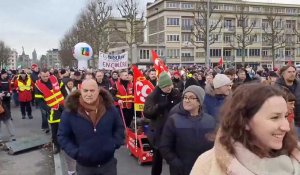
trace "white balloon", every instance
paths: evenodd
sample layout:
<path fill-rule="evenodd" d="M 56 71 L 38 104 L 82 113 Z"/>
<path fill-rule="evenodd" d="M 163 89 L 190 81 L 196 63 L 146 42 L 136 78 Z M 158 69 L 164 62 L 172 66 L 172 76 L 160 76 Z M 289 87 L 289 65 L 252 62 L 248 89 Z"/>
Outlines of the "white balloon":
<path fill-rule="evenodd" d="M 93 55 L 93 51 L 91 47 L 91 46 L 86 43 L 82 42 L 79 43 L 74 46 L 73 56 L 78 60 L 86 60 L 86 61 L 90 59 Z"/>

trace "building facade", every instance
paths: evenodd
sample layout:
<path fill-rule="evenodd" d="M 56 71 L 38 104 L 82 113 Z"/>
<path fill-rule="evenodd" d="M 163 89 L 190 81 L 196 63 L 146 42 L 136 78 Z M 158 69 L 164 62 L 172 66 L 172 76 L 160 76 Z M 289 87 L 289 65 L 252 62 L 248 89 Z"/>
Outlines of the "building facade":
<path fill-rule="evenodd" d="M 12 50 L 8 59 L 7 68 L 10 69 L 14 70 L 18 67 L 17 66 L 18 52 L 16 50 Z"/>
<path fill-rule="evenodd" d="M 57 49 L 51 49 L 53 50 L 48 50 L 46 56 L 46 61 L 47 62 L 43 63 L 42 67 L 49 68 L 61 68 L 61 63 L 59 54 L 59 50 Z"/>
<path fill-rule="evenodd" d="M 272 67 L 273 58 L 272 55 L 275 55 L 275 65 L 280 65 L 285 64 L 289 61 L 300 63 L 300 5 L 293 5 L 269 3 L 248 2 L 239 0 L 210 0 L 209 7 L 211 14 L 209 18 L 209 29 L 210 33 L 209 38 L 209 59 L 210 63 L 216 64 L 222 57 L 226 65 L 231 64 L 241 63 L 243 56 L 246 64 L 254 65 L 258 64 Z M 207 8 L 207 0 L 156 0 L 155 2 L 147 4 L 147 39 L 150 44 L 162 45 L 165 49 L 163 54 L 168 64 L 205 64 L 206 50 L 205 44 L 206 42 L 206 24 Z M 269 40 L 272 32 L 276 35 L 274 44 L 271 44 Z M 243 40 L 246 46 L 241 47 L 240 36 L 245 36 Z M 244 35 L 247 29 L 247 35 Z M 244 18 L 241 18 L 242 14 Z"/>

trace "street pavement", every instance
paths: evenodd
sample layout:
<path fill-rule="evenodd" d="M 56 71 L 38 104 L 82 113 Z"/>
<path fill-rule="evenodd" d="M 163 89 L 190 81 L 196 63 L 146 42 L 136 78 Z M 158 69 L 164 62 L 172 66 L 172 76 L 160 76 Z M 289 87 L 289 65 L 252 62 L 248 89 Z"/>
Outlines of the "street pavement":
<path fill-rule="evenodd" d="M 54 175 L 55 173 L 53 156 L 52 151 L 50 147 L 42 147 L 27 151 L 14 155 L 10 155 L 5 151 L 0 149 L 0 175 Z M 50 143 L 50 134 L 46 134 L 41 131 L 41 115 L 40 110 L 33 107 L 33 119 L 31 120 L 27 118 L 25 119 L 21 119 L 20 109 L 16 107 L 12 104 L 12 110 L 13 122 L 16 129 L 16 139 L 20 139 L 25 137 L 36 136 L 40 136 L 48 138 Z M 124 145 L 116 152 L 118 175 L 151 175 L 151 164 L 139 165 L 137 159 L 134 157 L 129 155 L 129 152 Z M 169 173 L 168 166 L 164 160 L 163 170 L 162 175 L 168 175 Z M 5 126 L 2 122 L 2 130 L 4 136 L 8 134 Z M 62 173 L 66 175 L 66 172 Z"/>

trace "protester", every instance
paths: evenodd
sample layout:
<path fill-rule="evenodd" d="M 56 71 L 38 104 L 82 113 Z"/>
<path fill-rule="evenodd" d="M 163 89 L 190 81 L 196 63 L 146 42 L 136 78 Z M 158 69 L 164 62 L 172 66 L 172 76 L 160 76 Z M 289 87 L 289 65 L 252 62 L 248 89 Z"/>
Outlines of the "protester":
<path fill-rule="evenodd" d="M 219 110 L 220 108 L 223 104 L 225 99 L 231 92 L 231 87 L 232 83 L 231 81 L 226 75 L 222 74 L 217 74 L 213 80 L 213 84 L 207 84 L 205 90 L 206 90 L 206 94 L 205 94 L 203 107 L 205 112 L 212 116 L 217 120 L 219 119 Z"/>
<path fill-rule="evenodd" d="M 0 93 L 2 97 L 2 106 L 3 104 L 6 108 L 7 115 L 8 115 L 10 119 L 12 119 L 11 112 L 11 103 L 10 105 L 12 89 L 11 85 L 11 81 L 8 76 L 7 71 L 4 69 L 1 70 L 0 81 Z"/>
<path fill-rule="evenodd" d="M 119 79 L 119 75 L 118 71 L 113 71 L 112 74 L 111 78 L 109 80 L 111 89 L 113 87 L 118 80 Z"/>
<path fill-rule="evenodd" d="M 111 89 L 110 88 L 110 84 L 109 81 L 105 78 L 104 73 L 103 71 L 97 71 L 95 75 L 96 75 L 95 77 L 99 88 L 101 88 L 101 87 L 107 90 Z"/>
<path fill-rule="evenodd" d="M 2 100 L 5 95 L 4 93 L 0 93 L 0 104 L 1 102 L 3 109 L 4 107 L 4 113 L 0 114 L 0 143 L 4 141 L 3 138 L 2 130 L 1 126 L 1 122 L 3 122 L 6 126 L 7 127 L 10 139 L 10 141 L 14 141 L 16 140 L 15 135 L 15 128 L 12 122 L 11 117 L 11 113 L 10 113 L 8 108 L 7 106 L 3 104 Z"/>
<path fill-rule="evenodd" d="M 35 97 L 42 110 L 49 114 L 48 119 L 48 123 L 50 124 L 51 128 L 53 147 L 54 145 L 53 153 L 55 154 L 60 152 L 60 147 L 57 140 L 57 134 L 58 128 L 60 121 L 60 117 L 63 110 L 64 100 L 64 98 L 62 94 L 59 86 L 60 82 L 58 81 L 54 75 L 50 75 L 50 73 L 47 69 L 43 69 L 45 70 L 42 70 L 40 75 L 41 79 L 38 80 L 35 85 Z M 41 126 L 45 128 L 47 127 L 45 126 Z"/>
<path fill-rule="evenodd" d="M 205 92 L 200 86 L 193 85 L 185 89 L 183 93 L 183 97 L 182 101 L 178 104 L 171 110 L 163 131 L 161 138 L 161 142 L 159 148 L 162 155 L 167 161 L 170 166 L 170 175 L 189 175 L 193 165 L 199 155 L 208 150 L 212 148 L 213 144 L 213 140 L 209 140 L 208 135 L 214 131 L 215 127 L 215 121 L 213 117 L 203 112 L 202 107 L 204 99 Z"/>
<path fill-rule="evenodd" d="M 224 73 L 232 82 L 235 80 L 236 76 L 236 72 L 234 68 L 227 68 Z"/>
<path fill-rule="evenodd" d="M 63 150 L 71 157 L 77 161 L 76 167 L 77 175 L 92 175 L 96 174 L 107 175 L 116 175 L 117 171 L 116 167 L 117 161 L 114 157 L 114 152 L 124 143 L 124 127 L 118 111 L 114 106 L 112 96 L 106 90 L 102 89 L 100 90 L 95 80 L 83 80 L 81 91 L 77 91 L 68 96 L 65 104 L 66 108 L 62 115 L 61 122 L 59 129 L 58 136 L 59 142 Z"/>
<path fill-rule="evenodd" d="M 185 85 L 185 89 L 192 85 L 195 85 L 200 86 L 199 82 L 198 81 L 198 73 L 195 71 L 191 71 L 190 74 L 189 78 L 187 79 Z"/>
<path fill-rule="evenodd" d="M 16 88 L 19 94 L 20 110 L 21 108 L 22 119 L 25 119 L 26 115 L 26 111 L 29 119 L 33 119 L 32 112 L 31 104 L 32 100 L 32 93 L 34 85 L 34 84 L 30 77 L 26 74 L 24 70 L 23 69 L 20 73 L 20 74 L 15 82 L 15 90 Z"/>
<path fill-rule="evenodd" d="M 82 75 L 80 71 L 76 71 L 75 73 L 74 71 L 74 87 L 77 87 L 75 88 L 80 89 L 82 81 Z"/>
<path fill-rule="evenodd" d="M 240 85 L 233 94 L 225 103 L 221 111 L 221 119 L 220 128 L 216 137 L 214 147 L 200 156 L 195 163 L 190 175 L 220 175 L 233 174 L 261 175 L 265 174 L 280 175 L 293 175 L 300 174 L 300 151 L 297 144 L 297 139 L 293 130 L 290 129 L 289 123 L 286 117 L 287 107 L 282 91 L 273 86 L 268 86 L 258 83 Z"/>
<path fill-rule="evenodd" d="M 179 89 L 177 90 L 182 93 L 184 89 L 184 84 L 182 80 L 181 79 L 180 73 L 177 71 L 176 70 L 173 74 L 173 80 L 172 78 L 173 84 L 175 89 Z"/>
<path fill-rule="evenodd" d="M 280 78 L 276 81 L 276 85 L 280 87 L 285 87 L 289 89 L 292 94 L 296 97 L 295 110 L 295 126 L 299 136 L 300 134 L 300 80 L 297 80 L 296 77 L 296 68 L 292 65 L 289 65 L 285 66 L 280 69 L 280 74 L 281 74 Z"/>
<path fill-rule="evenodd" d="M 69 78 L 70 79 L 65 79 L 66 84 L 63 85 L 61 89 L 61 93 L 63 94 L 64 98 L 65 98 L 74 91 L 78 89 L 75 87 L 74 86 L 74 82 L 73 80 Z"/>
<path fill-rule="evenodd" d="M 149 95 L 146 99 L 144 106 L 144 116 L 151 120 L 149 127 L 149 131 L 147 133 L 148 139 L 153 148 L 153 157 L 151 175 L 160 175 L 162 171 L 162 161 L 163 159 L 158 149 L 160 143 L 162 131 L 165 123 L 168 117 L 168 114 L 172 107 L 179 103 L 181 98 L 179 90 L 173 88 L 173 84 L 171 78 L 166 72 L 162 72 L 159 76 L 158 84 L 155 88 Z"/>
<path fill-rule="evenodd" d="M 154 87 L 156 86 L 158 82 L 157 79 L 156 70 L 153 68 L 149 70 L 149 75 L 148 76 L 149 78 L 147 79 L 151 82 Z"/>

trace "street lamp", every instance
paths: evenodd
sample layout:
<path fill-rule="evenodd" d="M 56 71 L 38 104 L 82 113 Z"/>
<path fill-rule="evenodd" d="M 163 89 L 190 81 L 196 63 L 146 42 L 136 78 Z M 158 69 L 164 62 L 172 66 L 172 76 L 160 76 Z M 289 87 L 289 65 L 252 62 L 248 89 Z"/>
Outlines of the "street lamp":
<path fill-rule="evenodd" d="M 159 32 L 158 34 L 159 30 L 159 21 L 158 8 L 155 8 L 157 15 L 157 24 L 156 24 L 157 26 L 156 30 L 157 28 L 156 34 L 157 32 L 157 51 L 156 51 L 158 55 L 159 43 Z"/>

